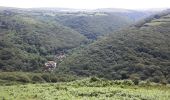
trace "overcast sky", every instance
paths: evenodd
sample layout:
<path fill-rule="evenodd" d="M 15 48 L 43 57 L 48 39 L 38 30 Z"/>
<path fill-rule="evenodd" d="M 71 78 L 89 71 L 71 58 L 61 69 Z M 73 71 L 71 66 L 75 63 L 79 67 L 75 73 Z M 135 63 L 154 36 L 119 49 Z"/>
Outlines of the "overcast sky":
<path fill-rule="evenodd" d="M 25 8 L 45 7 L 52 7 L 69 8 L 86 9 L 106 8 L 119 8 L 134 9 L 151 8 L 170 8 L 170 0 L 0 0 L 0 6 L 14 7 Z"/>

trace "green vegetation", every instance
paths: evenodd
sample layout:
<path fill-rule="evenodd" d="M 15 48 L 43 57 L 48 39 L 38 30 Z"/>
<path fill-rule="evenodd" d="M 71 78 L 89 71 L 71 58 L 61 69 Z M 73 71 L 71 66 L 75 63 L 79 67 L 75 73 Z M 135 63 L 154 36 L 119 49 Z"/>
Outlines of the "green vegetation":
<path fill-rule="evenodd" d="M 113 100 L 113 99 L 120 100 L 169 100 L 170 96 L 170 38 L 170 10 L 152 16 L 143 20 L 131 27 L 127 26 L 135 20 L 142 16 L 139 12 L 136 14 L 132 11 L 126 10 L 122 12 L 115 12 L 109 11 L 103 12 L 99 10 L 88 12 L 79 11 L 65 12 L 55 9 L 26 9 L 6 8 L 0 7 L 0 99 L 5 100 L 66 100 Z M 50 60 L 57 62 L 57 66 L 56 71 L 47 72 L 43 72 L 44 63 Z M 61 54 L 64 59 L 57 61 L 60 57 L 57 56 Z M 123 27 L 127 27 L 124 29 L 118 30 Z M 93 42 L 92 41 L 97 39 L 97 41 Z M 106 35 L 105 38 L 101 36 Z M 83 78 L 85 77 L 92 77 L 90 78 Z"/>
<path fill-rule="evenodd" d="M 0 71 L 28 71 L 41 72 L 43 68 L 45 62 L 49 60 L 56 60 L 54 57 L 62 52 L 66 53 L 70 50 L 81 45 L 89 43 L 100 36 L 110 33 L 128 25 L 133 22 L 131 18 L 124 15 L 120 13 L 110 12 L 63 12 L 56 9 L 53 10 L 31 9 L 4 8 L 2 6 L 0 9 Z M 88 40 L 88 38 L 91 39 L 93 40 Z"/>
<path fill-rule="evenodd" d="M 169 100 L 170 96 L 170 87 L 166 86 L 156 85 L 142 85 L 142 84 L 137 86 L 133 84 L 133 82 L 127 80 L 123 81 L 111 81 L 100 79 L 96 78 L 98 79 L 87 79 L 81 80 L 65 83 L 55 83 L 35 84 L 20 85 L 6 86 L 0 86 L 0 99 L 7 100 L 5 99 L 16 100 L 44 100 L 52 100 L 56 99 L 63 100 L 112 100 L 114 99 L 119 100 Z"/>
<path fill-rule="evenodd" d="M 170 17 L 169 16 L 170 11 L 168 8 L 167 10 L 160 12 L 161 13 L 151 15 L 151 16 L 141 20 L 134 25 L 137 27 L 150 26 L 147 24 L 151 24 L 152 27 L 152 23 L 154 27 L 154 24 L 153 24 L 155 21 L 156 25 L 159 25 L 163 23 L 164 22 L 169 22 Z"/>
<path fill-rule="evenodd" d="M 55 19 L 62 23 L 62 24 L 71 28 L 77 31 L 85 36 L 89 39 L 97 39 L 99 35 L 100 36 L 104 35 L 109 34 L 129 25 L 134 22 L 133 20 L 128 17 L 124 15 L 124 16 L 120 14 L 113 13 L 99 12 L 87 13 L 89 12 L 80 12 L 78 13 L 68 13 L 63 15 L 59 14 L 58 16 L 57 14 Z"/>
<path fill-rule="evenodd" d="M 26 72 L 1 72 L 0 75 L 0 84 L 1 86 L 10 85 L 22 84 L 35 83 L 45 83 L 50 82 L 48 83 L 61 82 L 67 82 L 72 81 L 78 79 L 78 77 L 72 75 L 71 77 L 71 75 L 67 75 L 59 73 L 60 74 L 48 73 L 34 73 L 28 72 L 30 73 Z"/>
<path fill-rule="evenodd" d="M 0 70 L 9 71 L 14 71 L 18 70 L 27 71 L 41 71 L 44 64 L 47 60 L 54 60 L 53 56 L 54 57 L 57 54 L 62 51 L 62 52 L 75 47 L 79 46 L 84 42 L 86 41 L 86 37 L 85 37 L 79 33 L 67 27 L 57 23 L 58 22 L 52 22 L 49 20 L 38 19 L 37 17 L 33 16 L 30 14 L 25 12 L 21 13 L 17 10 L 3 10 L 1 11 L 0 12 Z"/>
<path fill-rule="evenodd" d="M 145 80 L 162 83 L 170 83 L 170 33 L 170 21 L 164 21 L 157 25 L 153 24 L 149 26 L 144 26 L 144 24 L 140 27 L 130 27 L 114 33 L 91 44 L 86 47 L 80 49 L 76 51 L 70 56 L 61 63 L 58 72 L 62 71 L 63 72 L 73 74 L 80 76 L 90 76 L 94 75 L 100 77 L 104 77 L 108 79 L 132 79 Z M 168 20 L 170 13 L 168 12 L 159 15 L 159 17 L 155 15 L 156 16 L 149 20 L 144 23 L 154 23 L 152 20 L 158 19 L 161 20 L 167 18 Z"/>

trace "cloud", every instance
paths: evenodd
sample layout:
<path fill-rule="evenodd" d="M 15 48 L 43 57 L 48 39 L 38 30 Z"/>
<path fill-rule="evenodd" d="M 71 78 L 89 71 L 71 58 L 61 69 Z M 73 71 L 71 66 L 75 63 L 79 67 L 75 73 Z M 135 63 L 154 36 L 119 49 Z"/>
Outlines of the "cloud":
<path fill-rule="evenodd" d="M 0 6 L 17 7 L 25 8 L 40 7 L 54 7 L 71 8 L 79 8 L 88 9 L 105 8 L 121 8 L 132 9 L 149 8 L 166 8 L 170 7 L 170 1 L 168 0 L 0 0 Z"/>

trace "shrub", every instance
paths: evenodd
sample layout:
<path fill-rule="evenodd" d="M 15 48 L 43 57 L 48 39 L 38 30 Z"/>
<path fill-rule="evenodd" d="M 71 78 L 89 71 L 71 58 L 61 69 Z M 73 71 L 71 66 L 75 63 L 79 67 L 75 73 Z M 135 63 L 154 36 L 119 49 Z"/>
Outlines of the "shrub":
<path fill-rule="evenodd" d="M 100 79 L 96 77 L 91 77 L 90 80 L 90 82 L 93 82 L 100 81 Z"/>
<path fill-rule="evenodd" d="M 18 75 L 18 77 L 17 81 L 18 81 L 22 82 L 27 83 L 31 82 L 31 80 L 27 75 L 23 74 L 22 75 Z"/>
<path fill-rule="evenodd" d="M 130 86 L 135 84 L 130 80 L 117 80 L 113 81 L 115 83 L 113 84 L 120 85 L 126 85 Z"/>
<path fill-rule="evenodd" d="M 135 85 L 138 85 L 139 84 L 139 80 L 140 79 L 136 78 L 132 80 Z"/>
<path fill-rule="evenodd" d="M 167 85 L 168 82 L 164 79 L 163 80 L 162 79 L 160 83 L 163 85 Z"/>
<path fill-rule="evenodd" d="M 15 76 L 13 75 L 7 75 L 2 77 L 1 78 L 1 79 L 6 80 L 15 81 L 19 79 Z"/>
<path fill-rule="evenodd" d="M 127 85 L 130 86 L 135 84 L 130 80 L 125 80 L 121 83 L 124 85 Z"/>
<path fill-rule="evenodd" d="M 49 77 L 52 77 L 48 74 L 43 74 L 41 77 L 47 82 L 51 82 L 51 78 Z"/>
<path fill-rule="evenodd" d="M 45 80 L 39 75 L 35 75 L 32 77 L 32 81 L 35 82 L 45 82 Z"/>
<path fill-rule="evenodd" d="M 51 77 L 51 82 L 58 82 L 58 78 L 54 76 Z"/>
<path fill-rule="evenodd" d="M 170 77 L 168 77 L 167 82 L 168 83 L 170 84 Z"/>

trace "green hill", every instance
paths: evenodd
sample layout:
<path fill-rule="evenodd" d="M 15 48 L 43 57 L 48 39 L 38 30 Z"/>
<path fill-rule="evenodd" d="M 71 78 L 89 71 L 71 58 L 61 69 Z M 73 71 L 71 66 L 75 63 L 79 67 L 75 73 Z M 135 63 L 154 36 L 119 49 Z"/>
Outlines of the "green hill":
<path fill-rule="evenodd" d="M 170 82 L 170 33 L 170 14 L 169 10 L 166 11 L 148 18 L 140 22 L 134 26 L 125 29 L 114 33 L 107 37 L 99 40 L 91 44 L 86 47 L 76 51 L 61 63 L 58 71 L 64 71 L 67 73 L 75 74 L 81 76 L 95 76 L 104 77 L 110 79 L 134 79 L 147 80 L 157 82 Z"/>
<path fill-rule="evenodd" d="M 147 11 L 146 12 L 136 11 L 124 9 L 98 9 L 90 11 L 74 12 L 64 12 L 57 14 L 56 13 L 55 20 L 56 20 L 64 25 L 69 27 L 77 31 L 85 36 L 89 39 L 96 39 L 100 36 L 101 36 L 112 33 L 128 26 L 141 19 L 154 13 L 155 12 L 151 12 Z"/>
<path fill-rule="evenodd" d="M 111 33 L 111 32 L 116 31 L 133 23 L 133 20 L 129 18 L 124 15 L 119 14 L 115 13 L 99 12 L 79 12 L 77 13 L 68 13 L 61 16 L 61 15 L 56 17 L 57 22 L 58 21 L 64 25 L 69 27 L 77 31 L 85 36 L 90 39 L 95 39 L 99 36 L 100 36 Z"/>
<path fill-rule="evenodd" d="M 85 37 L 76 31 L 72 29 L 55 22 L 48 20 L 39 19 L 31 14 L 26 12 L 20 12 L 20 10 L 14 9 L 15 10 L 9 9 L 1 9 L 0 12 L 0 69 L 3 70 L 9 71 L 20 70 L 28 71 L 41 69 L 42 65 L 44 65 L 44 62 L 48 59 L 50 55 L 56 55 L 58 52 L 79 46 L 84 41 L 86 41 L 86 37 Z"/>
<path fill-rule="evenodd" d="M 110 33 L 128 25 L 133 22 L 132 19 L 123 15 L 117 13 L 113 13 L 93 11 L 79 11 L 68 9 L 50 9 L 44 8 L 30 9 L 12 8 L 0 7 L 0 70 L 5 71 L 14 71 L 18 70 L 25 71 L 40 71 L 47 60 L 54 60 L 54 56 L 61 52 L 65 52 L 71 49 L 79 46 L 82 44 L 90 43 L 88 39 L 95 39 L 99 36 L 106 35 L 104 34 Z"/>
<path fill-rule="evenodd" d="M 77 31 L 85 36 L 89 39 L 93 39 L 92 40 L 96 39 L 100 36 L 106 35 L 125 27 L 126 27 L 131 24 L 132 24 L 140 19 L 144 18 L 154 13 L 155 12 L 151 12 L 147 11 L 146 12 L 140 11 L 131 10 L 123 9 L 114 9 L 116 8 L 110 9 L 99 9 L 93 10 L 67 9 L 48 8 L 44 9 L 43 8 L 39 9 L 34 9 L 30 11 L 33 15 L 39 18 L 45 19 L 47 20 L 56 21 L 63 25 L 71 28 Z"/>

